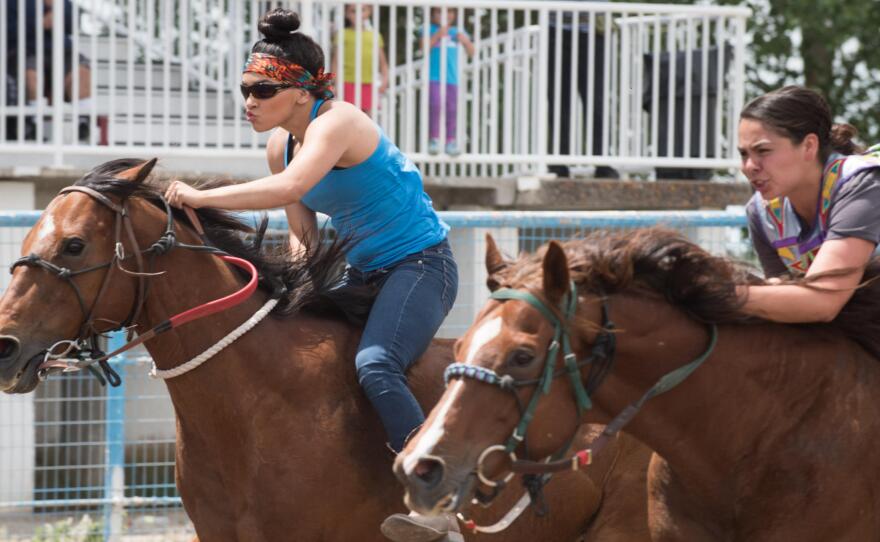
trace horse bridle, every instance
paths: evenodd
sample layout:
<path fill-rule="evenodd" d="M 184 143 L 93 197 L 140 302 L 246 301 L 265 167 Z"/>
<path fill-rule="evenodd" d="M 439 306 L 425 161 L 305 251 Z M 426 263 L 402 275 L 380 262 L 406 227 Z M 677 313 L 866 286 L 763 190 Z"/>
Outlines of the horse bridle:
<path fill-rule="evenodd" d="M 80 186 L 71 186 L 62 189 L 58 195 L 74 192 L 85 193 L 114 212 L 115 220 L 115 237 L 114 254 L 110 261 L 100 264 L 75 270 L 59 266 L 33 253 L 18 259 L 11 265 L 10 273 L 20 266 L 41 267 L 65 281 L 73 290 L 84 318 L 76 338 L 71 341 L 62 341 L 51 347 L 47 354 L 59 345 L 67 344 L 68 348 L 63 352 L 58 352 L 54 355 L 66 355 L 70 349 L 76 349 L 80 355 L 104 355 L 99 346 L 98 340 L 101 335 L 110 331 L 127 328 L 136 320 L 141 311 L 145 300 L 147 287 L 145 278 L 154 274 L 144 272 L 143 255 L 150 254 L 154 257 L 171 249 L 175 244 L 173 218 L 170 207 L 163 199 L 168 217 L 166 230 L 150 248 L 141 251 L 137 243 L 127 206 L 127 201 L 118 204 L 92 188 Z M 136 276 L 138 280 L 136 296 L 128 315 L 122 323 L 95 317 L 95 310 L 108 288 L 114 266 L 126 273 Z M 110 268 L 106 274 L 92 303 L 88 306 L 79 288 L 73 279 L 77 276 L 106 268 Z M 136 262 L 137 271 L 130 271 L 124 268 L 121 262 L 127 259 L 122 241 L 123 229 L 134 249 L 133 256 Z M 99 365 L 108 381 L 113 385 L 119 385 L 119 375 L 110 367 L 106 360 L 101 360 Z M 95 324 L 98 320 L 111 323 L 112 328 L 100 331 Z M 93 373 L 101 379 L 100 375 L 92 369 Z"/>
<path fill-rule="evenodd" d="M 521 414 L 520 421 L 504 445 L 494 445 L 483 451 L 478 462 L 476 473 L 481 482 L 490 487 L 496 488 L 511 480 L 513 471 L 501 482 L 490 480 L 482 473 L 482 464 L 491 453 L 504 452 L 516 460 L 515 451 L 522 443 L 526 448 L 525 439 L 527 429 L 534 416 L 540 396 L 548 394 L 552 380 L 564 375 L 568 375 L 575 397 L 579 419 L 584 412 L 592 407 L 590 396 L 600 385 L 610 371 L 613 364 L 616 346 L 615 327 L 608 315 L 606 299 L 602 298 L 601 311 L 602 325 L 588 357 L 578 361 L 571 345 L 569 326 L 576 312 L 578 299 L 576 285 L 571 281 L 568 291 L 561 300 L 558 312 L 553 310 L 536 296 L 528 291 L 504 288 L 491 293 L 490 298 L 500 300 L 520 300 L 532 305 L 554 328 L 554 335 L 547 348 L 544 367 L 540 378 L 518 380 L 509 375 L 500 375 L 491 369 L 463 363 L 452 363 L 445 371 L 444 378 L 446 385 L 453 378 L 469 378 L 495 386 L 513 394 Z M 526 406 L 524 406 L 517 391 L 522 388 L 536 386 Z M 551 457 L 559 459 L 567 451 L 576 435 L 576 431 L 562 448 Z M 555 371 L 557 356 L 561 349 L 565 366 Z M 581 375 L 581 368 L 590 365 L 585 385 Z"/>
<path fill-rule="evenodd" d="M 11 265 L 10 273 L 20 266 L 39 267 L 47 270 L 63 280 L 73 289 L 84 317 L 76 339 L 58 341 L 45 351 L 44 364 L 49 360 L 71 355 L 74 363 L 65 370 L 86 368 L 104 384 L 104 379 L 114 386 L 120 385 L 121 379 L 108 363 L 109 358 L 133 347 L 172 327 L 173 318 L 162 323 L 132 341 L 130 335 L 128 344 L 108 354 L 101 350 L 98 339 L 104 334 L 121 329 L 129 329 L 139 316 L 145 303 L 149 285 L 145 279 L 165 273 L 144 271 L 144 255 L 150 255 L 149 270 L 153 269 L 155 257 L 167 253 L 176 247 L 218 255 L 256 275 L 256 271 L 251 263 L 228 255 L 220 249 L 207 245 L 193 245 L 179 242 L 176 238 L 172 209 L 163 196 L 157 194 L 165 209 L 167 219 L 165 230 L 149 248 L 141 250 L 137 242 L 126 200 L 118 204 L 94 189 L 82 186 L 71 186 L 60 190 L 59 195 L 74 192 L 85 193 L 113 211 L 115 215 L 115 245 L 113 257 L 108 262 L 75 270 L 61 267 L 33 253 L 18 259 Z M 114 267 L 138 279 L 137 294 L 128 315 L 122 323 L 95 317 L 95 310 L 107 290 Z M 88 306 L 80 290 L 74 281 L 74 277 L 109 267 L 92 304 Z M 184 316 L 180 323 L 207 315 L 204 310 L 194 316 L 187 315 L 198 311 L 198 307 L 176 317 Z M 122 240 L 123 228 L 134 250 L 132 256 L 126 255 Z M 132 257 L 136 260 L 137 271 L 131 271 L 122 266 L 122 262 Z M 95 324 L 99 321 L 111 323 L 112 328 L 99 330 Z M 37 374 L 44 381 L 50 371 L 40 368 Z M 96 363 L 103 372 L 103 376 L 93 367 Z M 197 221 L 195 214 L 190 211 L 190 219 Z M 65 347 L 63 351 L 55 352 L 58 346 Z M 204 240 L 204 236 L 196 222 L 197 229 Z"/>
<path fill-rule="evenodd" d="M 711 355 L 717 341 L 717 326 L 710 325 L 710 344 L 702 354 L 692 361 L 666 374 L 639 399 L 613 419 L 587 449 L 578 451 L 570 458 L 563 459 L 576 436 L 582 414 L 592 407 L 590 396 L 601 384 L 610 372 L 613 365 L 616 346 L 615 326 L 609 317 L 606 298 L 600 294 L 602 325 L 588 357 L 578 361 L 570 343 L 570 325 L 577 309 L 577 288 L 574 282 L 570 282 L 569 292 L 562 298 L 558 312 L 553 310 L 543 301 L 531 292 L 513 289 L 498 289 L 489 298 L 500 300 L 518 300 L 528 303 L 554 326 L 554 335 L 548 347 L 541 378 L 518 380 L 509 375 L 499 375 L 495 370 L 462 363 L 453 363 L 445 370 L 444 379 L 447 385 L 453 378 L 469 378 L 497 387 L 514 394 L 521 413 L 520 421 L 504 445 L 494 445 L 487 448 L 480 454 L 475 470 L 480 482 L 494 489 L 488 500 L 492 499 L 515 474 L 544 475 L 526 485 L 534 500 L 552 473 L 564 470 L 576 470 L 591 463 L 593 455 L 603 448 L 635 415 L 648 399 L 672 389 L 683 381 Z M 573 434 L 560 449 L 545 461 L 518 459 L 515 452 L 521 443 L 525 446 L 526 431 L 533 418 L 540 397 L 547 394 L 554 379 L 565 374 L 569 375 L 578 410 L 578 423 Z M 498 481 L 490 479 L 483 474 L 483 464 L 489 455 L 500 451 L 508 455 L 512 462 L 510 471 L 504 479 Z M 531 386 L 536 387 L 525 409 L 516 390 Z M 554 371 L 560 347 L 563 355 L 564 367 Z M 581 367 L 590 365 L 585 385 L 581 377 Z"/>

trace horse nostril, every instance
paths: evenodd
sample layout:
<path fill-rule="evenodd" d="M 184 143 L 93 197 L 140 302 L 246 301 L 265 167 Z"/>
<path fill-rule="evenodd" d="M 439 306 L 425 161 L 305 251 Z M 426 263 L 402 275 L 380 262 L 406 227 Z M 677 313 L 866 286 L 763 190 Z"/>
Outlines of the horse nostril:
<path fill-rule="evenodd" d="M 436 487 L 442 481 L 444 474 L 444 466 L 441 460 L 433 458 L 424 458 L 419 461 L 413 470 L 413 475 L 429 489 Z"/>
<path fill-rule="evenodd" d="M 0 361 L 7 361 L 16 359 L 20 351 L 20 342 L 15 337 L 9 336 L 0 336 Z"/>

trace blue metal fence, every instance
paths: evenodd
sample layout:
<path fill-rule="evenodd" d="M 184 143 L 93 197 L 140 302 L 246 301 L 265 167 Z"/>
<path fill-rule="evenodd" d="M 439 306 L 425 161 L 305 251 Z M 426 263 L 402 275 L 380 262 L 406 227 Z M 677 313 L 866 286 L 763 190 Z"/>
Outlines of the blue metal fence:
<path fill-rule="evenodd" d="M 86 373 L 53 378 L 29 396 L 0 396 L 0 541 L 109 540 L 165 541 L 188 540 L 194 535 L 174 486 L 174 415 L 164 384 L 146 377 L 150 361 L 143 350 L 135 350 L 110 362 L 123 377 L 123 386 L 102 388 Z M 483 241 L 486 232 L 493 234 L 502 250 L 513 256 L 521 250 L 532 250 L 550 239 L 564 239 L 598 229 L 627 229 L 661 224 L 679 229 L 712 252 L 740 259 L 753 259 L 745 231 L 746 222 L 742 209 L 729 211 L 683 212 L 446 212 L 441 215 L 453 227 L 450 235 L 461 273 L 459 297 L 440 334 L 455 337 L 465 329 L 484 300 Z M 22 237 L 40 214 L 36 211 L 22 212 L 0 212 L 0 266 L 8 266 L 19 254 Z M 283 231 L 286 227 L 283 213 L 270 213 L 270 228 Z M 9 279 L 0 278 L 0 291 Z"/>

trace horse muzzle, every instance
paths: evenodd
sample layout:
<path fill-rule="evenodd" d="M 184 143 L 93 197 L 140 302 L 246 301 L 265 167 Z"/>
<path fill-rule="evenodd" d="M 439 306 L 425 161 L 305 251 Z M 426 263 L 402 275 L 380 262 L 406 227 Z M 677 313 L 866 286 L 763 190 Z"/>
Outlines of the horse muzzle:
<path fill-rule="evenodd" d="M 38 351 L 32 352 L 22 347 L 21 341 L 17 337 L 10 335 L 0 335 L 0 391 L 7 393 L 29 393 L 36 387 L 39 382 L 37 375 L 37 370 L 43 358 L 42 353 Z"/>
<path fill-rule="evenodd" d="M 420 458 L 413 464 L 399 456 L 394 465 L 394 472 L 406 489 L 405 503 L 410 509 L 419 513 L 431 515 L 455 512 L 465 507 L 469 497 L 474 492 L 476 479 L 472 470 L 452 467 L 439 457 L 429 455 Z"/>

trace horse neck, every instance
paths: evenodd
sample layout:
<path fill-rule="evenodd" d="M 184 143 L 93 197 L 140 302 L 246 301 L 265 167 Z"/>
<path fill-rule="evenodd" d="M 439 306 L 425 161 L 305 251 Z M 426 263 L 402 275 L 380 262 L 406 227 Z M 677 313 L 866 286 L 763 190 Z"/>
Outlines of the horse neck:
<path fill-rule="evenodd" d="M 835 352 L 848 363 L 866 362 L 851 352 L 865 352 L 845 340 L 818 342 L 813 348 L 804 342 L 812 335 L 803 329 L 766 323 L 759 325 L 728 325 L 719 327 L 717 344 L 709 359 L 675 389 L 648 401 L 625 430 L 659 453 L 678 474 L 710 492 L 719 492 L 717 481 L 730 478 L 735 467 L 784 437 L 818 401 L 835 394 L 845 395 L 859 385 L 857 371 L 835 371 L 827 359 Z M 638 398 L 662 376 L 695 359 L 709 347 L 709 327 L 689 318 L 681 311 L 659 300 L 632 295 L 614 296 L 610 304 L 611 316 L 620 330 L 615 365 L 611 374 L 594 396 L 596 407 L 609 419 Z M 793 355 L 793 347 L 804 348 Z"/>
<path fill-rule="evenodd" d="M 232 394 L 239 397 L 250 385 L 256 395 L 263 389 L 281 386 L 294 395 L 298 387 L 308 394 L 320 393 L 319 388 L 334 396 L 360 396 L 353 360 L 361 333 L 347 323 L 300 315 L 282 319 L 267 317 L 235 343 L 191 372 L 165 380 L 178 413 L 201 411 L 203 407 L 191 408 L 196 396 L 223 409 Z M 215 256 L 184 250 L 176 250 L 158 260 L 157 269 L 166 271 L 165 275 L 152 281 L 138 329 L 147 330 L 174 315 L 236 291 L 244 283 L 231 267 Z M 145 346 L 159 369 L 167 370 L 176 367 L 200 354 L 256 313 L 268 297 L 259 289 L 253 297 L 240 305 L 189 323 L 149 340 Z M 429 410 L 443 392 L 442 370 L 452 361 L 452 340 L 433 341 L 419 362 L 412 367 L 409 376 L 411 388 L 425 410 Z M 302 361 L 320 364 L 320 378 L 307 378 L 296 372 Z M 189 244 L 197 241 L 184 239 Z"/>
<path fill-rule="evenodd" d="M 149 284 L 141 316 L 136 323 L 139 331 L 144 332 L 180 313 L 233 293 L 244 285 L 242 278 L 227 264 L 214 255 L 179 248 L 156 258 L 154 271 L 164 271 L 163 275 L 147 279 Z M 200 319 L 194 320 L 161 334 L 146 342 L 145 346 L 159 369 L 167 370 L 186 362 L 213 345 L 253 315 L 266 300 L 266 295 L 258 290 L 251 298 L 238 305 Z M 178 237 L 186 244 L 199 244 L 198 240 L 193 233 L 178 226 Z M 198 369 L 200 381 L 214 373 L 210 366 L 219 361 L 212 359 Z M 235 356 L 223 350 L 215 357 L 222 358 L 226 371 L 235 363 Z M 172 397 L 178 389 L 178 378 L 180 383 L 189 381 L 188 374 L 167 381 Z"/>
<path fill-rule="evenodd" d="M 361 332 L 346 322 L 301 314 L 281 319 L 267 317 L 237 341 L 192 371 L 165 381 L 175 408 L 182 439 L 195 434 L 197 440 L 210 437 L 225 438 L 231 425 L 252 423 L 255 416 L 277 416 L 281 410 L 266 412 L 266 405 L 274 404 L 280 409 L 290 409 L 284 416 L 292 434 L 300 434 L 307 423 L 296 416 L 311 418 L 313 410 L 326 403 L 349 413 L 371 412 L 357 380 L 354 361 Z M 166 278 L 154 284 L 147 301 L 142 329 L 146 329 L 180 312 L 233 292 L 242 286 L 242 281 L 227 265 L 214 256 L 184 251 L 169 255 Z M 158 336 L 145 344 L 159 369 L 171 369 L 197 356 L 253 315 L 267 300 L 266 294 L 258 290 L 252 298 L 239 306 L 186 324 L 180 328 Z M 435 341 L 409 373 L 411 388 L 425 411 L 430 410 L 443 392 L 442 372 L 452 359 L 452 341 Z M 383 434 L 377 424 L 369 434 L 372 449 L 382 450 Z M 267 396 L 295 398 L 295 402 L 278 405 L 266 400 Z M 367 423 L 358 417 L 357 424 Z"/>

